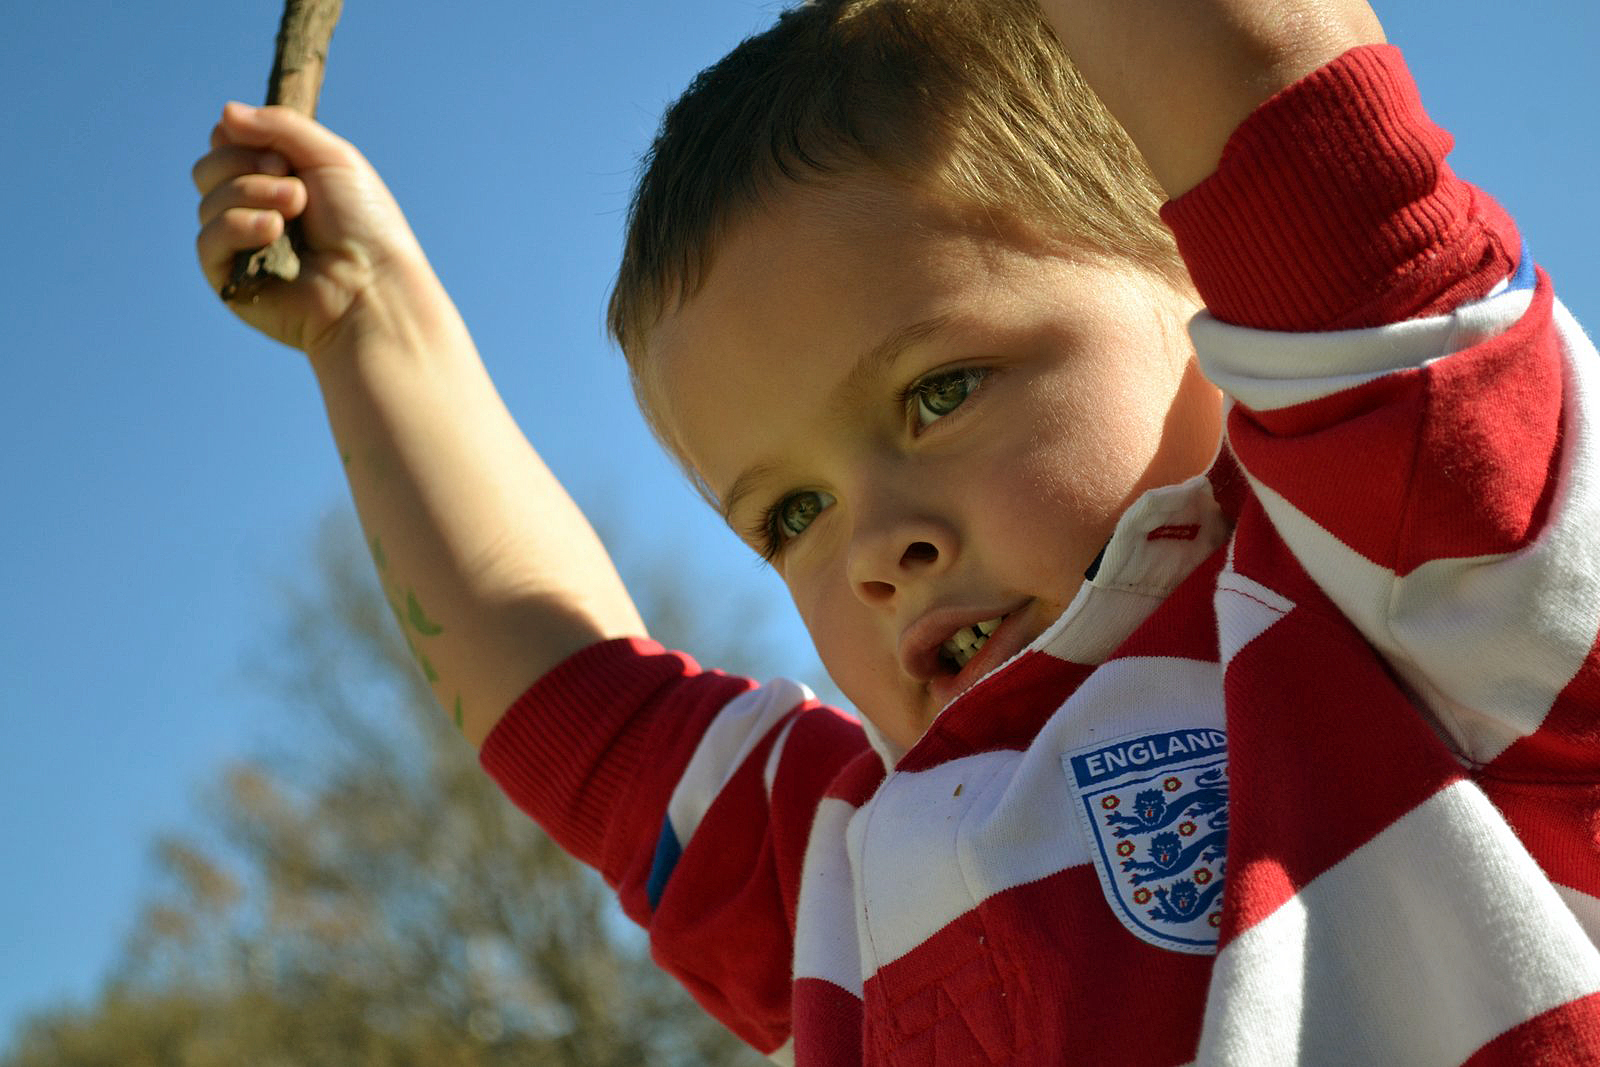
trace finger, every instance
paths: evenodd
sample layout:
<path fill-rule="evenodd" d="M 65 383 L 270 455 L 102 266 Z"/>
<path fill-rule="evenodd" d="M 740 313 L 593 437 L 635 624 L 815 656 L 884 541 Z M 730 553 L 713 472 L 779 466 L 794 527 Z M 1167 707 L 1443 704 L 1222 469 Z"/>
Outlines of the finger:
<path fill-rule="evenodd" d="M 348 166 L 360 163 L 363 159 L 355 147 L 312 119 L 290 108 L 281 106 L 255 107 L 231 101 L 224 107 L 221 126 L 224 136 L 232 143 L 260 149 L 271 149 L 284 156 L 295 170 L 303 170 L 320 166 Z"/>
<path fill-rule="evenodd" d="M 213 291 L 219 291 L 231 274 L 234 259 L 239 252 L 252 251 L 271 243 L 283 231 L 284 219 L 278 212 L 233 207 L 202 227 L 196 239 L 197 258 Z"/>
<path fill-rule="evenodd" d="M 190 175 L 198 191 L 204 196 L 224 183 L 245 174 L 257 173 L 269 175 L 284 176 L 290 173 L 288 162 L 279 153 L 241 146 L 229 145 L 218 148 L 197 160 Z"/>
<path fill-rule="evenodd" d="M 306 199 L 305 186 L 298 178 L 249 173 L 235 177 L 214 188 L 202 198 L 198 206 L 198 216 L 201 224 L 205 225 L 226 211 L 235 208 L 276 211 L 292 219 L 304 210 Z"/>

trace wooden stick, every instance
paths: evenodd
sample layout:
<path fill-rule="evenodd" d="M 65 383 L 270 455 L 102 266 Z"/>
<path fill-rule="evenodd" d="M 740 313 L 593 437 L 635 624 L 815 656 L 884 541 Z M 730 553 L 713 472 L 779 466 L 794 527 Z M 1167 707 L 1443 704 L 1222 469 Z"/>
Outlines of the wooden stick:
<path fill-rule="evenodd" d="M 286 0 L 276 44 L 276 51 L 265 103 L 285 105 L 314 118 L 324 74 L 329 43 L 342 9 L 342 0 Z M 304 250 L 298 218 L 290 221 L 281 235 L 267 247 L 236 255 L 230 277 L 220 292 L 225 301 L 254 302 L 263 286 L 273 279 L 293 281 L 300 271 L 299 251 Z"/>

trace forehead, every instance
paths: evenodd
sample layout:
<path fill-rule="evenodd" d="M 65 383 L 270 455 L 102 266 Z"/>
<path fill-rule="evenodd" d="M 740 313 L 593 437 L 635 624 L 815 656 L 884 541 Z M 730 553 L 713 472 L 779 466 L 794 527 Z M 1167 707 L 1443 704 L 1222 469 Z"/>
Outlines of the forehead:
<path fill-rule="evenodd" d="M 758 444 L 752 431 L 773 430 L 802 403 L 802 395 L 844 378 L 858 359 L 896 332 L 934 318 L 960 313 L 962 299 L 992 275 L 1025 268 L 1031 253 L 925 195 L 883 179 L 855 176 L 829 185 L 790 186 L 732 226 L 720 243 L 702 285 L 682 306 L 666 312 L 650 333 L 640 383 L 669 444 L 715 496 L 728 488 L 730 462 L 747 462 Z"/>

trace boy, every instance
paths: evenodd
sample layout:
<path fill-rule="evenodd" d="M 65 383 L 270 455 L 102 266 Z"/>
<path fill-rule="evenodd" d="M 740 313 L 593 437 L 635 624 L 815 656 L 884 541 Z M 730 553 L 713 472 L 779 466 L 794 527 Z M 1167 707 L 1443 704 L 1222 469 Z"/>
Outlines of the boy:
<path fill-rule="evenodd" d="M 1596 358 L 1499 210 L 1443 167 L 1448 139 L 1424 117 L 1401 62 L 1359 0 L 1054 0 L 1043 5 L 1055 33 L 1138 150 L 1106 119 L 1026 3 L 862 2 L 802 7 L 700 78 L 666 120 L 637 197 L 611 319 L 654 427 L 716 508 L 782 573 L 832 675 L 864 715 L 859 727 L 790 684 L 729 679 L 651 644 L 593 535 L 505 416 L 460 323 L 380 182 L 351 147 L 301 117 L 230 105 L 195 176 L 203 197 L 200 260 L 217 286 L 232 255 L 302 214 L 312 252 L 301 279 L 239 312 L 311 358 L 379 561 L 445 625 L 425 646 L 435 687 L 508 794 L 611 880 L 667 968 L 757 1049 L 797 1063 L 1581 1063 L 1600 1058 L 1600 891 L 1595 716 L 1600 701 Z M 1188 277 L 1151 212 L 1163 194 Z"/>

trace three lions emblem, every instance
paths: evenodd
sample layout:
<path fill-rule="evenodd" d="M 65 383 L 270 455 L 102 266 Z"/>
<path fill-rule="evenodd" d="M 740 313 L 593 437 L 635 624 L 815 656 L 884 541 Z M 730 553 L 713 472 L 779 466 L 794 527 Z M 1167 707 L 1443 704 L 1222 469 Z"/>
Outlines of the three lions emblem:
<path fill-rule="evenodd" d="M 1226 737 L 1219 729 L 1199 728 L 1128 737 L 1063 754 L 1062 761 L 1092 846 L 1091 851 L 1108 903 L 1126 927 L 1143 940 L 1174 951 L 1208 955 L 1217 949 L 1225 875 L 1228 816 Z"/>

